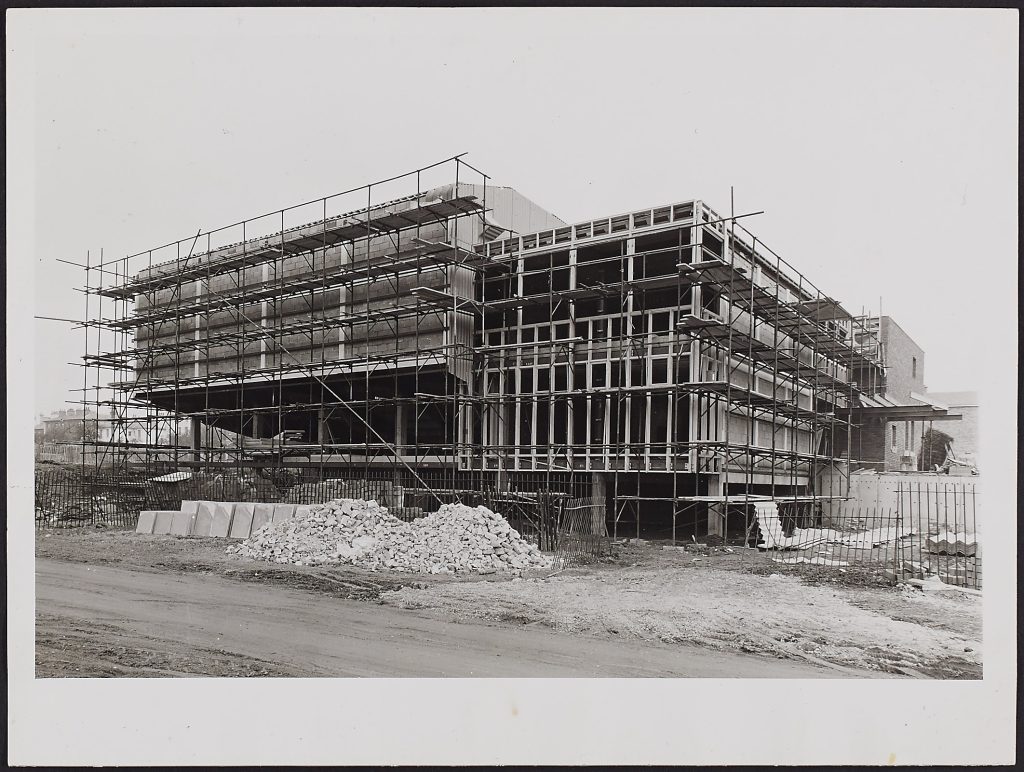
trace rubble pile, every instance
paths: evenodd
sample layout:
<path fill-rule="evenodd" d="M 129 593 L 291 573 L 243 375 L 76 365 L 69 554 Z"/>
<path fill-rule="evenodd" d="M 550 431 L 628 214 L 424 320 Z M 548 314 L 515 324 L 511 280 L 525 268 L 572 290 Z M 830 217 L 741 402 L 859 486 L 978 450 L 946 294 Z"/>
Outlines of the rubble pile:
<path fill-rule="evenodd" d="M 516 571 L 532 568 L 551 568 L 552 560 L 522 538 L 502 516 L 484 507 L 470 507 L 459 504 L 446 504 L 433 514 L 408 522 L 397 519 L 376 502 L 359 499 L 337 499 L 312 507 L 307 514 L 262 527 L 241 543 L 228 548 L 228 552 L 265 561 L 303 565 L 349 564 L 373 570 L 388 570 L 435 574 L 440 573 Z"/>

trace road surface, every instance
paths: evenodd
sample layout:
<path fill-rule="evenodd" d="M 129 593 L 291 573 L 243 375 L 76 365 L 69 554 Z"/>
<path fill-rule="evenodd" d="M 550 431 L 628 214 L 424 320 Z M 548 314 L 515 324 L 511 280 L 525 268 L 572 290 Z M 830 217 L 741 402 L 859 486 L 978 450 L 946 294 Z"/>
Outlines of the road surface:
<path fill-rule="evenodd" d="M 751 655 L 704 651 L 700 647 L 579 637 L 531 626 L 470 623 L 358 601 L 338 599 L 292 589 L 233 581 L 222 577 L 36 559 L 37 676 L 153 676 L 510 677 L 835 677 L 847 674 L 806 664 Z"/>

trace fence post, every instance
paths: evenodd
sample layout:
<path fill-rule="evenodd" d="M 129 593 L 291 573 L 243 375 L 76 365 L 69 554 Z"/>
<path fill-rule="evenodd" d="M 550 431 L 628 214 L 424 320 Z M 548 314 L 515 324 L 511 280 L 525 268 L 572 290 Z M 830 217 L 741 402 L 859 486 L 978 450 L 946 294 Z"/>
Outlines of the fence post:
<path fill-rule="evenodd" d="M 893 556 L 894 562 L 893 567 L 894 585 L 898 583 L 900 576 L 900 555 L 902 548 L 902 541 L 900 537 L 903 532 L 902 491 L 902 480 L 897 485 L 897 502 L 896 502 Z"/>
<path fill-rule="evenodd" d="M 572 528 L 572 510 L 571 500 L 565 498 L 557 499 L 556 506 L 556 549 L 561 553 L 565 554 L 571 552 L 572 548 L 572 542 L 570 535 Z"/>

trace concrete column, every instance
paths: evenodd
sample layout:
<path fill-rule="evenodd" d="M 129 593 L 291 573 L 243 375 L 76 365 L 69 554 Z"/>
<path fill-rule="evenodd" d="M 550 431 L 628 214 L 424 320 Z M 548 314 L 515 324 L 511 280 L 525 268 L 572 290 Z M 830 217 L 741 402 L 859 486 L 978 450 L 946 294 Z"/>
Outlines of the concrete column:
<path fill-rule="evenodd" d="M 190 417 L 190 423 L 191 435 L 190 446 L 192 450 L 192 461 L 198 464 L 201 460 L 201 455 L 200 451 L 201 445 L 201 434 L 203 430 L 203 425 L 198 417 Z"/>
<path fill-rule="evenodd" d="M 328 438 L 328 434 L 326 422 L 326 409 L 322 407 L 318 408 L 317 421 L 317 441 L 321 446 L 327 442 Z"/>
<path fill-rule="evenodd" d="M 402 446 L 407 445 L 407 435 L 406 418 L 409 406 L 404 403 L 400 402 L 395 405 L 395 412 L 394 416 L 395 426 L 395 431 L 394 444 L 400 455 L 402 452 Z"/>
<path fill-rule="evenodd" d="M 707 534 L 725 537 L 726 533 L 726 509 L 724 503 L 717 503 L 709 502 L 707 513 Z M 708 485 L 708 496 L 723 496 L 724 484 L 722 476 L 714 476 L 709 478 Z"/>
<path fill-rule="evenodd" d="M 592 510 L 592 520 L 591 527 L 593 535 L 607 536 L 607 519 L 608 515 L 607 506 L 607 474 L 594 472 L 591 476 L 591 495 L 601 506 Z"/>
<path fill-rule="evenodd" d="M 508 462 L 508 452 L 503 446 L 510 441 L 513 435 L 514 425 L 510 425 L 504 412 L 505 405 L 499 405 L 494 408 L 497 422 L 495 437 L 497 445 L 501 446 L 498 452 L 498 465 L 496 479 L 497 490 L 505 493 L 509 488 L 508 472 L 506 466 Z M 516 413 L 514 409 L 510 410 L 512 420 L 515 421 Z M 505 376 L 501 374 L 500 379 L 503 385 Z"/>
<path fill-rule="evenodd" d="M 404 453 L 403 447 L 406 443 L 406 418 L 408 411 L 409 405 L 401 402 L 397 402 L 394 407 L 395 412 L 394 417 L 395 432 L 394 435 L 394 444 L 396 451 L 396 456 Z M 403 467 L 398 463 L 396 458 L 396 462 L 393 465 L 393 479 L 396 486 L 401 485 Z M 397 503 L 396 506 L 403 506 L 403 503 Z M 398 496 L 402 496 L 399 492 Z"/>

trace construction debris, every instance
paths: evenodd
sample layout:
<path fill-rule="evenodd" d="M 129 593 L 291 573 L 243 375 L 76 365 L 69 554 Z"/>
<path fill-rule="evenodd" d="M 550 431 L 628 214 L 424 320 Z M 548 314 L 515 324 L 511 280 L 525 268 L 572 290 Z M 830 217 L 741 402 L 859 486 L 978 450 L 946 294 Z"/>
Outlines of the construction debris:
<path fill-rule="evenodd" d="M 879 546 L 914 535 L 915 531 L 911 528 L 895 527 L 880 527 L 871 530 L 849 534 L 842 534 L 839 539 L 829 540 L 857 549 L 868 549 Z"/>
<path fill-rule="evenodd" d="M 375 501 L 359 499 L 337 499 L 310 508 L 308 513 L 274 524 L 265 525 L 240 544 L 229 547 L 227 552 L 260 560 L 301 565 L 348 564 L 375 570 L 388 570 L 435 574 L 468 572 L 519 571 L 531 568 L 550 569 L 553 561 L 526 540 L 501 516 L 484 507 L 470 507 L 459 504 L 446 504 L 433 514 L 406 523 L 397 519 Z"/>
<path fill-rule="evenodd" d="M 947 475 L 956 476 L 977 476 L 979 472 L 975 459 L 975 454 L 971 453 L 966 453 L 959 457 L 949 447 L 946 458 L 942 465 L 936 465 L 936 471 Z"/>
<path fill-rule="evenodd" d="M 775 562 L 789 564 L 806 564 L 828 566 L 836 567 L 841 566 L 848 566 L 849 562 L 829 559 L 817 556 L 810 558 L 802 556 L 797 556 L 799 557 L 782 559 L 778 558 L 771 558 Z"/>
<path fill-rule="evenodd" d="M 866 550 L 914 535 L 913 528 L 895 527 L 882 527 L 864 531 L 851 533 L 837 530 L 820 528 L 794 529 L 791 536 L 786 536 L 779 517 L 776 503 L 771 501 L 754 503 L 754 511 L 761 537 L 758 547 L 762 549 L 794 549 L 801 550 L 827 543 L 840 544 L 855 549 Z"/>
<path fill-rule="evenodd" d="M 972 533 L 944 531 L 934 536 L 929 536 L 926 541 L 927 551 L 934 554 L 972 556 L 976 555 L 977 549 L 976 535 Z"/>
<path fill-rule="evenodd" d="M 908 584 L 914 586 L 924 591 L 955 591 L 976 596 L 981 596 L 981 590 L 960 586 L 955 583 L 948 583 L 942 580 L 941 576 L 937 575 L 930 575 L 925 580 L 910 579 L 904 580 Z"/>
<path fill-rule="evenodd" d="M 786 536 L 780 519 L 776 502 L 772 501 L 758 501 L 753 504 L 754 513 L 761 536 L 758 546 L 767 549 L 805 549 L 827 541 L 827 534 L 807 534 L 797 529 L 797 533 L 792 536 Z"/>

